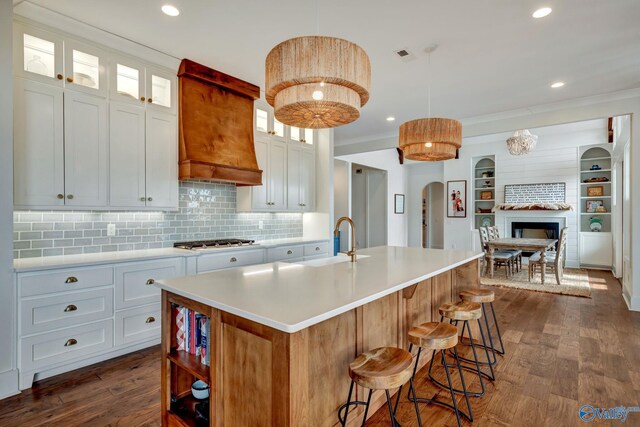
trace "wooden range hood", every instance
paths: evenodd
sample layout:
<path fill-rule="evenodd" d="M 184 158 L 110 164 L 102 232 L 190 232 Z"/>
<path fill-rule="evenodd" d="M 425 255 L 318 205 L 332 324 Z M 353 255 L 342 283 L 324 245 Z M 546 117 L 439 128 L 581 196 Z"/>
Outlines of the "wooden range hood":
<path fill-rule="evenodd" d="M 253 121 L 254 101 L 260 97 L 260 87 L 183 58 L 178 72 L 179 82 L 179 180 L 195 179 L 233 182 L 239 185 L 262 185 L 262 171 L 258 166 L 255 153 Z"/>

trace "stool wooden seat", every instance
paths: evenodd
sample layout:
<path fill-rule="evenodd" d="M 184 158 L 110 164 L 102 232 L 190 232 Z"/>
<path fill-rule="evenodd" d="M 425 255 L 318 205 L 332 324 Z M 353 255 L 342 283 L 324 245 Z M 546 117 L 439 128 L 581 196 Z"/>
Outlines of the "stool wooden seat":
<path fill-rule="evenodd" d="M 403 349 L 392 347 L 383 347 L 361 353 L 349 366 L 349 374 L 353 381 L 363 387 L 374 390 L 380 390 L 393 389 L 399 387 L 408 381 L 412 375 L 412 365 L 413 359 L 411 353 Z"/>
<path fill-rule="evenodd" d="M 487 303 L 495 301 L 495 295 L 494 291 L 489 289 L 483 288 L 472 288 L 470 289 L 466 289 L 460 292 L 459 295 L 462 301 L 465 301 L 479 303 Z"/>
<path fill-rule="evenodd" d="M 454 303 L 448 303 L 442 304 L 439 308 L 440 315 L 448 319 L 464 321 L 481 319 L 482 313 L 482 308 L 480 304 L 475 302 L 461 301 Z"/>
<path fill-rule="evenodd" d="M 409 330 L 408 335 L 408 341 L 412 344 L 427 350 L 442 350 L 455 347 L 458 342 L 458 329 L 451 324 L 438 322 L 429 322 L 420 325 Z"/>

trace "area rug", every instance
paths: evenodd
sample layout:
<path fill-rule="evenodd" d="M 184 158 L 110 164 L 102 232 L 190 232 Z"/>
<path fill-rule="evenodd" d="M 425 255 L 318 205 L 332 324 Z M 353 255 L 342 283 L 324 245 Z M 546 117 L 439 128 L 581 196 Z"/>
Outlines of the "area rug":
<path fill-rule="evenodd" d="M 481 277 L 481 284 L 484 285 L 514 288 L 542 292 L 591 298 L 591 290 L 589 284 L 589 280 L 587 271 L 583 269 L 565 269 L 561 285 L 558 285 L 554 273 L 547 273 L 544 286 L 541 283 L 541 279 L 539 271 L 531 281 L 528 280 L 528 267 L 524 264 L 522 270 L 508 278 L 505 277 L 503 268 L 496 272 L 493 279 L 485 276 Z"/>

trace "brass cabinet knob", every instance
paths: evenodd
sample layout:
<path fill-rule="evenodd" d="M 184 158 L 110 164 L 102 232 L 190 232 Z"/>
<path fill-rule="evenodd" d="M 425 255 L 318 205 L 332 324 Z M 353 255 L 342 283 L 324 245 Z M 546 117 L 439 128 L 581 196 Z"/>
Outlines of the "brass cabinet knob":
<path fill-rule="evenodd" d="M 148 201 L 150 202 L 153 201 L 152 197 L 148 197 L 147 200 Z"/>
<path fill-rule="evenodd" d="M 64 199 L 64 195 L 62 194 L 57 194 L 57 199 Z"/>
<path fill-rule="evenodd" d="M 290 250 L 288 250 L 287 253 L 287 255 L 291 255 L 293 252 Z"/>
<path fill-rule="evenodd" d="M 67 199 L 71 199 L 70 200 L 74 198 L 73 194 L 68 194 L 67 197 Z"/>
<path fill-rule="evenodd" d="M 69 284 L 70 283 L 77 283 L 78 281 L 78 279 L 74 276 L 69 276 L 65 281 L 65 283 Z"/>
<path fill-rule="evenodd" d="M 63 75 L 61 74 L 57 74 L 57 76 L 56 76 L 58 80 L 62 80 L 63 79 Z"/>
<path fill-rule="evenodd" d="M 152 98 L 149 98 L 147 99 L 148 103 L 152 103 L 153 102 Z"/>
<path fill-rule="evenodd" d="M 230 260 L 230 262 L 237 262 L 237 258 L 236 257 L 232 257 Z"/>
<path fill-rule="evenodd" d="M 77 310 L 77 306 L 70 304 L 64 310 L 64 312 L 70 312 L 75 311 Z"/>
<path fill-rule="evenodd" d="M 140 99 L 143 103 L 144 102 L 146 98 L 143 96 L 141 96 Z"/>
<path fill-rule="evenodd" d="M 142 202 L 146 201 L 146 198 L 145 197 L 141 197 L 140 200 Z"/>
<path fill-rule="evenodd" d="M 66 347 L 72 346 L 77 344 L 77 340 L 72 338 L 66 341 L 64 345 Z"/>
<path fill-rule="evenodd" d="M 68 81 L 66 82 L 72 83 L 73 81 L 73 77 L 69 76 L 68 76 L 66 80 Z"/>
<path fill-rule="evenodd" d="M 315 250 L 315 251 L 319 251 L 320 249 L 320 247 L 316 247 Z"/>
<path fill-rule="evenodd" d="M 151 316 L 146 319 L 145 323 L 147 323 L 147 324 L 155 322 L 157 320 L 152 316 Z"/>
<path fill-rule="evenodd" d="M 156 281 L 152 278 L 151 278 L 146 281 L 146 285 L 153 285 L 155 282 Z"/>

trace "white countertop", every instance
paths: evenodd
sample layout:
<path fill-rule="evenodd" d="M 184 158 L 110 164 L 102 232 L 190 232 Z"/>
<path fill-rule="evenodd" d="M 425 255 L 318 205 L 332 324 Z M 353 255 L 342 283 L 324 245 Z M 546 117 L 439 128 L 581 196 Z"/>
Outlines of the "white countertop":
<path fill-rule="evenodd" d="M 285 332 L 293 333 L 395 292 L 419 281 L 432 277 L 475 259 L 480 258 L 483 254 L 467 251 L 445 250 L 383 246 L 360 250 L 358 254 L 370 256 L 359 259 L 357 263 L 346 262 L 317 266 L 278 262 L 218 271 L 192 276 L 156 281 L 156 286 L 168 291 Z"/>
<path fill-rule="evenodd" d="M 120 262 L 128 262 L 177 257 L 189 257 L 226 251 L 234 251 L 246 249 L 267 249 L 271 247 L 327 241 L 327 239 L 290 238 L 264 241 L 258 241 L 255 245 L 238 247 L 218 248 L 210 250 L 196 251 L 173 248 L 147 249 L 143 250 L 119 251 L 85 254 L 55 256 L 14 259 L 14 272 L 21 272 L 50 269 L 76 267 L 105 264 Z"/>

